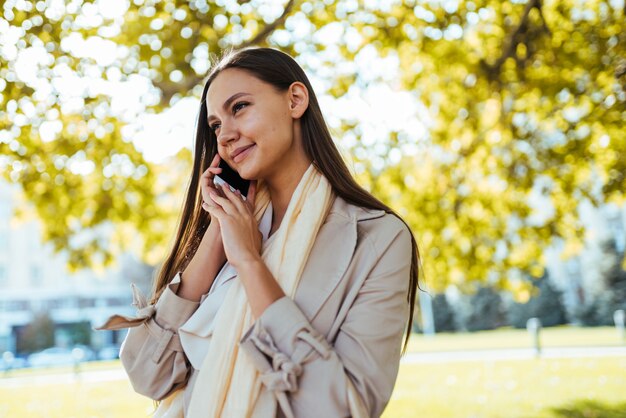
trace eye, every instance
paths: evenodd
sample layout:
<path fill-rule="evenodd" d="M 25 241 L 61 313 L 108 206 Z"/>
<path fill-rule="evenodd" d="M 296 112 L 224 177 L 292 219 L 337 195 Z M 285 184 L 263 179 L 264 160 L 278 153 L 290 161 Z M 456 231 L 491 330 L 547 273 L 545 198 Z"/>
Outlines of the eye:
<path fill-rule="evenodd" d="M 237 113 L 240 110 L 244 108 L 250 104 L 248 102 L 240 101 L 242 102 L 238 102 L 233 105 L 232 110 L 233 114 Z"/>
<path fill-rule="evenodd" d="M 213 132 L 216 132 L 218 128 L 219 130 L 220 124 L 218 123 L 212 123 L 214 124 L 210 124 L 209 127 Z"/>

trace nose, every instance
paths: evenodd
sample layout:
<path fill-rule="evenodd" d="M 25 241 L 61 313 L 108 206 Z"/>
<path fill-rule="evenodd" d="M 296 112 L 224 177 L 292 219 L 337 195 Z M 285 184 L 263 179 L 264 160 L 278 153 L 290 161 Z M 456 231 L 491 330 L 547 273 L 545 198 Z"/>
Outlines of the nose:
<path fill-rule="evenodd" d="M 225 121 L 221 125 L 217 137 L 217 141 L 219 146 L 224 146 L 230 142 L 236 140 L 239 136 L 238 131 L 234 125 Z"/>

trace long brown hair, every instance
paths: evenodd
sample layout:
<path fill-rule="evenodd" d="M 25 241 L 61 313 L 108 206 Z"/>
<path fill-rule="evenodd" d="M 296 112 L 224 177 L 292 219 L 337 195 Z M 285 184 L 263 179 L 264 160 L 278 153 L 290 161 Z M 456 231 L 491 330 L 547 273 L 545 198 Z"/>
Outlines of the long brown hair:
<path fill-rule="evenodd" d="M 335 194 L 351 204 L 370 209 L 381 210 L 394 215 L 406 223 L 398 214 L 364 189 L 355 181 L 332 139 L 311 84 L 303 70 L 292 57 L 280 51 L 268 48 L 249 48 L 227 53 L 213 67 L 204 86 L 196 128 L 196 136 L 193 169 L 175 239 L 170 252 L 159 270 L 155 281 L 152 303 L 156 301 L 165 287 L 177 272 L 183 271 L 197 249 L 202 236 L 210 221 L 208 213 L 201 209 L 201 196 L 199 180 L 217 152 L 217 141 L 214 132 L 208 127 L 207 118 L 206 96 L 209 86 L 219 73 L 228 68 L 236 68 L 244 70 L 260 80 L 273 86 L 280 91 L 285 91 L 296 81 L 303 83 L 309 91 L 309 106 L 301 118 L 302 139 L 306 154 L 317 168 L 329 181 Z M 404 346 L 405 351 L 411 330 L 419 275 L 419 251 L 414 237 L 411 231 L 412 253 L 409 289 L 407 299 L 410 309 Z"/>

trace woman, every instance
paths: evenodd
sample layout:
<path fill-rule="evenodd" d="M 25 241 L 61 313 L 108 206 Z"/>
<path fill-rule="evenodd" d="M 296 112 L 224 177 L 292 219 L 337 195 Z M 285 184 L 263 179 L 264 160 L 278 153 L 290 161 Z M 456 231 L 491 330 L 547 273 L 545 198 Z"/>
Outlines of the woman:
<path fill-rule="evenodd" d="M 410 330 L 418 276 L 417 247 L 408 226 L 390 209 L 355 183 L 333 142 L 308 79 L 297 63 L 289 56 L 273 49 L 256 48 L 230 53 L 215 65 L 204 88 L 197 125 L 194 167 L 175 242 L 156 279 L 154 296 L 149 306 L 135 289 L 135 302 L 140 311 L 137 318 L 114 317 L 103 327 L 109 329 L 132 327 L 121 349 L 121 358 L 136 391 L 160 402 L 156 416 L 217 417 L 318 417 L 379 416 L 389 401 L 398 371 L 403 332 Z M 251 183 L 247 197 L 212 182 L 221 173 L 220 158 Z"/>

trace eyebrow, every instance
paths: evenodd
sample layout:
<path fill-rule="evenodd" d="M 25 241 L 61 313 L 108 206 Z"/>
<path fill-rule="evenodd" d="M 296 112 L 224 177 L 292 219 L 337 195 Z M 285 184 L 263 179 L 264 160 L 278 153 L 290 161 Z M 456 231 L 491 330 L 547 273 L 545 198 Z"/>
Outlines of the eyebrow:
<path fill-rule="evenodd" d="M 227 110 L 232 102 L 237 99 L 243 96 L 250 95 L 252 94 L 245 92 L 238 92 L 240 93 L 236 93 L 226 100 L 222 106 L 224 110 Z M 207 117 L 207 121 L 209 121 L 213 119 L 217 117 L 214 115 L 210 115 Z"/>

